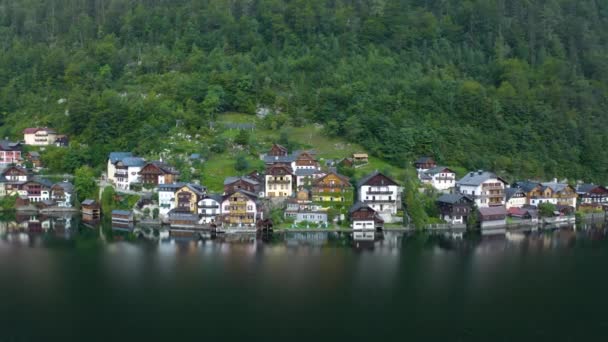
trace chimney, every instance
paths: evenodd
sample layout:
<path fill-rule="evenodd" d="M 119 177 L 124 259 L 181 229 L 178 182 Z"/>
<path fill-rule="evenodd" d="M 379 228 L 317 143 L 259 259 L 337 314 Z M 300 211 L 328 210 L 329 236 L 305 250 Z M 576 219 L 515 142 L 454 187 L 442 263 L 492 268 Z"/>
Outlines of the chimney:
<path fill-rule="evenodd" d="M 471 172 L 470 175 L 471 177 L 474 176 L 474 172 Z"/>
<path fill-rule="evenodd" d="M 478 174 L 481 175 L 483 174 L 483 170 L 478 170 Z"/>

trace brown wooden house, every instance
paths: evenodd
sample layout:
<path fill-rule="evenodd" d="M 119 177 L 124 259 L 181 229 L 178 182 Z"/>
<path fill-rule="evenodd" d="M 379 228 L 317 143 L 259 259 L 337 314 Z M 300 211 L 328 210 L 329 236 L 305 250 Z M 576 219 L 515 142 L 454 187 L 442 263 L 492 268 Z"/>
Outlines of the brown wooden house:
<path fill-rule="evenodd" d="M 309 152 L 301 152 L 297 157 L 295 161 L 295 169 L 319 169 L 320 166 L 318 162 L 313 155 Z"/>
<path fill-rule="evenodd" d="M 422 157 L 417 160 L 414 163 L 415 168 L 419 170 L 426 170 L 431 169 L 436 167 L 437 165 L 436 161 L 431 157 Z"/>
<path fill-rule="evenodd" d="M 81 211 L 83 215 L 83 219 L 86 220 L 95 220 L 100 218 L 101 214 L 101 209 L 99 204 L 94 200 L 90 199 L 85 199 L 81 204 Z"/>
<path fill-rule="evenodd" d="M 267 155 L 272 156 L 287 156 L 288 154 L 288 149 L 285 147 L 281 145 L 277 144 L 273 144 Z"/>
<path fill-rule="evenodd" d="M 143 167 L 139 173 L 141 177 L 142 184 L 146 185 L 150 185 L 169 184 L 177 182 L 179 176 L 179 172 L 172 167 L 162 162 L 158 161 L 154 161 L 149 163 L 148 163 Z"/>
<path fill-rule="evenodd" d="M 367 205 L 360 202 L 353 205 L 350 210 L 349 214 L 351 222 L 351 226 L 353 230 L 365 231 L 376 230 L 382 229 L 384 224 L 384 220 L 380 217 L 376 211 Z"/>
<path fill-rule="evenodd" d="M 314 181 L 312 188 L 313 200 L 319 202 L 341 202 L 350 201 L 352 204 L 353 196 L 353 187 L 350 181 L 347 177 L 333 172 L 331 172 L 326 175 Z"/>
<path fill-rule="evenodd" d="M 462 224 L 466 223 L 474 201 L 470 198 L 464 195 L 458 194 L 444 194 L 435 201 L 440 213 L 440 219 L 453 224 Z"/>
<path fill-rule="evenodd" d="M 252 179 L 248 177 L 227 177 L 224 182 L 224 194 L 230 194 L 242 189 L 252 193 L 259 194 L 261 189 L 261 185 L 259 181 Z"/>

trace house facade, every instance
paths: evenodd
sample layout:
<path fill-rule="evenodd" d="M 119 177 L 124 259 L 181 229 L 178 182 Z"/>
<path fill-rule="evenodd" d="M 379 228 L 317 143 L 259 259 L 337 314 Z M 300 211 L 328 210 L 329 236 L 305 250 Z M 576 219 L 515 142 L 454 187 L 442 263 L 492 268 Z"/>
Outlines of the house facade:
<path fill-rule="evenodd" d="M 142 167 L 139 173 L 140 178 L 142 184 L 156 186 L 162 184 L 169 184 L 177 182 L 179 176 L 179 172 L 177 170 L 161 161 L 154 161 L 146 164 Z"/>
<path fill-rule="evenodd" d="M 416 169 L 420 172 L 420 171 L 424 171 L 437 167 L 437 165 L 435 161 L 432 157 L 428 157 L 426 156 L 420 158 L 414 162 L 414 165 Z"/>
<path fill-rule="evenodd" d="M 273 145 L 267 154 L 269 156 L 286 156 L 289 154 L 287 148 L 281 145 L 277 144 L 273 144 Z"/>
<path fill-rule="evenodd" d="M 318 169 L 299 169 L 295 169 L 294 176 L 296 180 L 296 185 L 297 189 L 301 189 L 305 187 L 309 187 L 313 184 L 316 179 L 323 177 L 326 173 Z"/>
<path fill-rule="evenodd" d="M 555 204 L 559 206 L 568 206 L 576 209 L 577 203 L 577 198 L 578 196 L 574 187 L 566 183 L 550 182 L 540 184 L 543 186 L 551 189 L 552 193 L 555 200 Z"/>
<path fill-rule="evenodd" d="M 464 224 L 466 223 L 471 211 L 473 203 L 473 199 L 461 194 L 444 194 L 437 199 L 436 203 L 439 210 L 439 218 L 449 223 L 456 224 Z"/>
<path fill-rule="evenodd" d="M 312 201 L 325 206 L 331 206 L 336 203 L 345 204 L 348 208 L 353 202 L 354 194 L 354 189 L 347 177 L 333 172 L 331 172 L 326 175 L 314 181 L 312 188 Z"/>
<path fill-rule="evenodd" d="M 186 184 L 181 187 L 175 192 L 175 197 L 174 210 L 182 213 L 187 212 L 195 214 L 199 213 L 198 212 L 198 203 L 203 197 L 206 193 L 206 188 L 193 184 Z"/>
<path fill-rule="evenodd" d="M 20 195 L 25 195 L 31 203 L 47 201 L 50 200 L 50 192 L 52 185 L 48 181 L 42 180 L 29 180 L 22 185 L 19 191 Z"/>
<path fill-rule="evenodd" d="M 524 191 L 520 188 L 516 188 L 512 187 L 505 190 L 505 203 L 507 209 L 514 208 L 521 208 L 528 204 L 528 200 Z"/>
<path fill-rule="evenodd" d="M 4 168 L 11 165 L 19 163 L 22 157 L 22 147 L 21 143 L 17 142 L 13 142 L 5 140 L 0 140 L 0 168 Z"/>
<path fill-rule="evenodd" d="M 293 173 L 291 167 L 281 164 L 270 165 L 266 170 L 265 179 L 265 196 L 269 198 L 285 198 L 293 196 L 294 180 Z"/>
<path fill-rule="evenodd" d="M 401 189 L 395 181 L 379 172 L 374 172 L 362 178 L 357 184 L 359 196 L 359 202 L 363 203 L 371 208 L 380 215 L 385 222 L 392 222 L 393 216 L 397 214 L 397 210 L 400 209 L 401 201 Z"/>
<path fill-rule="evenodd" d="M 578 204 L 581 206 L 600 206 L 604 204 L 608 203 L 608 189 L 603 186 L 592 184 L 580 184 L 576 187 L 576 191 L 578 196 Z"/>
<path fill-rule="evenodd" d="M 2 173 L 2 176 L 4 176 L 8 182 L 26 182 L 28 179 L 28 172 L 25 168 L 18 166 L 9 166 L 9 167 L 5 169 Z"/>
<path fill-rule="evenodd" d="M 372 232 L 383 228 L 384 221 L 378 213 L 373 209 L 367 205 L 359 202 L 354 205 L 349 211 L 349 214 L 351 223 L 351 227 L 353 231 L 370 231 Z"/>
<path fill-rule="evenodd" d="M 71 208 L 72 206 L 74 195 L 74 185 L 67 181 L 65 181 L 58 183 L 54 184 L 51 188 L 51 194 L 50 192 L 51 199 L 55 204 L 56 206 L 64 208 Z"/>
<path fill-rule="evenodd" d="M 481 171 L 470 172 L 456 183 L 456 187 L 458 192 L 473 199 L 478 208 L 497 206 L 505 206 L 505 190 L 507 187 L 507 182 L 492 172 Z"/>
<path fill-rule="evenodd" d="M 292 164 L 292 169 L 295 171 L 305 169 L 312 170 L 316 170 L 320 169 L 320 165 L 313 155 L 309 152 L 300 152 L 297 156 Z"/>
<path fill-rule="evenodd" d="M 503 206 L 495 206 L 491 207 L 484 207 L 478 208 L 479 216 L 480 223 L 482 230 L 485 229 L 498 227 L 502 227 L 506 226 L 506 218 L 508 214 L 507 209 Z"/>
<path fill-rule="evenodd" d="M 57 138 L 57 134 L 55 130 L 48 128 L 27 128 L 23 131 L 24 137 L 24 141 L 26 145 L 37 146 L 47 146 L 55 144 Z"/>
<path fill-rule="evenodd" d="M 158 186 L 159 215 L 165 218 L 171 210 L 176 208 L 176 204 L 175 193 L 186 184 L 182 183 L 173 183 L 171 184 L 162 184 Z"/>
<path fill-rule="evenodd" d="M 198 201 L 198 214 L 200 219 L 199 222 L 201 224 L 210 224 L 219 222 L 221 217 L 221 207 L 223 200 L 222 196 L 218 195 L 205 195 Z"/>
<path fill-rule="evenodd" d="M 258 197 L 264 197 L 264 193 L 263 184 L 253 175 L 250 175 L 242 177 L 227 177 L 224 181 L 224 195 L 235 192 L 241 189 L 258 195 Z"/>
<path fill-rule="evenodd" d="M 328 218 L 327 211 L 320 206 L 309 201 L 305 201 L 294 199 L 288 200 L 287 207 L 285 213 L 285 217 L 293 219 L 296 224 L 304 222 L 310 222 L 316 224 L 323 225 L 327 225 Z"/>
<path fill-rule="evenodd" d="M 114 164 L 115 169 L 114 176 L 114 184 L 120 189 L 129 189 L 131 184 L 137 183 L 141 182 L 140 172 L 142 168 L 145 164 L 145 160 L 143 158 L 135 157 L 127 157 L 119 161 Z"/>
<path fill-rule="evenodd" d="M 441 167 L 436 167 L 423 171 L 418 172 L 419 178 L 423 184 L 428 184 L 432 186 L 439 191 L 443 191 L 451 189 L 455 187 L 456 183 L 456 173 L 452 170 L 446 167 L 439 166 Z"/>
<path fill-rule="evenodd" d="M 254 227 L 258 219 L 263 219 L 263 214 L 258 206 L 257 199 L 254 193 L 251 193 L 244 190 L 240 190 L 231 194 L 224 196 L 221 206 L 222 210 L 222 220 L 224 225 L 242 227 Z"/>

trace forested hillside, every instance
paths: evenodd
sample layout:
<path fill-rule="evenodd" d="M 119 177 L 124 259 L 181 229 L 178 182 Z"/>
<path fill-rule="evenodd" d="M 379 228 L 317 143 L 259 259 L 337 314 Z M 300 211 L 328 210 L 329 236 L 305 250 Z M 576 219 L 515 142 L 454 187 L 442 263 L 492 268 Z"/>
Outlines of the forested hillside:
<path fill-rule="evenodd" d="M 515 176 L 585 178 L 596 182 L 607 181 L 608 149 L 608 2 L 597 0 L 102 0 L 0 0 L 0 135 L 18 139 L 24 126 L 49 125 L 71 136 L 73 145 L 86 144 L 75 160 L 100 165 L 109 150 L 133 150 L 143 154 L 162 148 L 168 133 L 180 122 L 189 133 L 212 136 L 209 124 L 226 112 L 254 113 L 263 106 L 273 113 L 265 121 L 268 127 L 298 126 L 313 122 L 322 124 L 326 133 L 360 143 L 377 156 L 400 166 L 423 154 L 434 154 L 441 163 L 468 168 L 487 168 Z"/>

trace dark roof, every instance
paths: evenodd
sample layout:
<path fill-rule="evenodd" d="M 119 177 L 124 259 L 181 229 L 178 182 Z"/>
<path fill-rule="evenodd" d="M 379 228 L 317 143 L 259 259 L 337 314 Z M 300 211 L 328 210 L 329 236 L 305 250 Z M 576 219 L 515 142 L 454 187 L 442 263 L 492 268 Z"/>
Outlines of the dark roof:
<path fill-rule="evenodd" d="M 144 166 L 144 167 L 151 164 L 155 166 L 159 169 L 166 174 L 172 174 L 177 175 L 180 173 L 175 168 L 163 162 L 159 161 L 153 161 L 148 163 Z"/>
<path fill-rule="evenodd" d="M 57 132 L 53 129 L 47 128 L 27 128 L 22 132 L 25 134 L 34 134 L 38 132 L 43 130 L 48 132 L 51 133 L 55 133 Z"/>
<path fill-rule="evenodd" d="M 92 205 L 96 204 L 96 201 L 92 199 L 86 199 L 80 204 L 83 205 Z"/>
<path fill-rule="evenodd" d="M 159 191 L 164 190 L 172 190 L 174 191 L 184 186 L 187 183 L 183 183 L 179 182 L 181 183 L 176 183 L 160 184 L 158 185 L 158 189 Z"/>
<path fill-rule="evenodd" d="M 478 208 L 479 213 L 483 216 L 503 215 L 507 215 L 508 212 L 504 206 L 494 206 L 492 207 L 484 207 Z"/>
<path fill-rule="evenodd" d="M 132 157 L 134 155 L 130 152 L 111 152 L 109 155 L 109 159 L 112 164 L 114 164 L 119 161 L 123 159 L 128 157 Z"/>
<path fill-rule="evenodd" d="M 443 166 L 439 166 L 432 168 L 425 171 L 423 172 L 429 175 L 433 175 L 435 174 L 442 173 L 445 169 L 449 170 L 449 172 L 455 173 L 455 172 L 447 167 Z"/>
<path fill-rule="evenodd" d="M 57 186 L 61 187 L 64 191 L 69 193 L 73 192 L 74 188 L 74 186 L 72 183 L 65 181 L 54 184 L 53 186 Z"/>
<path fill-rule="evenodd" d="M 444 194 L 437 199 L 436 202 L 447 203 L 452 204 L 456 203 L 462 199 L 464 198 L 470 202 L 472 202 L 472 200 L 467 196 L 460 194 Z"/>
<path fill-rule="evenodd" d="M 424 156 L 425 157 L 420 157 L 419 159 L 415 161 L 415 164 L 422 164 L 432 162 L 434 162 L 434 159 L 432 157 Z"/>
<path fill-rule="evenodd" d="M 223 200 L 223 196 L 219 194 L 207 194 L 209 195 L 205 195 L 201 200 L 207 199 L 211 199 L 221 204 Z"/>
<path fill-rule="evenodd" d="M 132 214 L 132 211 L 126 210 L 112 210 L 112 215 L 127 215 L 127 216 Z"/>
<path fill-rule="evenodd" d="M 13 142 L 6 140 L 0 140 L 0 150 L 7 151 L 11 151 L 20 150 L 21 148 L 21 143 L 17 142 Z"/>
<path fill-rule="evenodd" d="M 184 185 L 181 187 L 185 186 L 198 195 L 201 196 L 205 195 L 206 191 L 206 188 L 203 186 L 195 184 L 189 183 Z"/>
<path fill-rule="evenodd" d="M 590 192 L 595 189 L 603 186 L 592 184 L 581 184 L 576 187 L 576 192 L 580 194 L 584 194 Z"/>
<path fill-rule="evenodd" d="M 126 157 L 119 161 L 122 162 L 124 166 L 131 167 L 141 167 L 145 165 L 145 161 L 143 158 L 137 157 Z"/>
<path fill-rule="evenodd" d="M 231 192 L 228 193 L 222 197 L 222 202 L 228 198 L 236 193 L 241 193 L 248 197 L 252 200 L 255 201 L 258 199 L 258 195 L 254 193 L 247 191 L 243 189 L 238 189 L 238 190 Z"/>
<path fill-rule="evenodd" d="M 386 178 L 391 184 L 385 184 L 388 185 L 398 185 L 394 180 L 378 171 L 374 171 L 361 179 L 357 184 L 357 188 L 367 184 L 371 179 L 379 175 Z"/>
<path fill-rule="evenodd" d="M 531 181 L 518 181 L 513 184 L 513 187 L 518 188 L 519 188 L 525 192 L 529 192 L 533 190 L 536 187 L 541 185 L 540 183 Z"/>
<path fill-rule="evenodd" d="M 230 176 L 232 177 L 227 177 L 224 181 L 224 185 L 227 185 L 232 184 L 240 180 L 249 183 L 253 185 L 258 185 L 259 183 L 258 181 L 251 178 L 245 176 L 241 177 L 236 177 Z"/>
<path fill-rule="evenodd" d="M 292 154 L 293 155 L 281 156 L 276 156 L 266 155 L 262 158 L 266 164 L 281 163 L 291 163 L 295 161 L 297 157 Z"/>
<path fill-rule="evenodd" d="M 370 207 L 366 204 L 362 202 L 357 202 L 349 209 L 349 213 L 352 213 L 359 210 L 363 208 L 367 208 L 372 211 L 375 212 L 375 210 Z"/>
<path fill-rule="evenodd" d="M 508 188 L 506 189 L 505 190 L 505 196 L 507 201 L 513 197 L 518 192 L 523 194 L 525 192 L 520 188 Z"/>
<path fill-rule="evenodd" d="M 477 171 L 475 172 L 470 172 L 458 181 L 456 185 L 464 185 L 477 186 L 481 184 L 489 179 L 495 178 L 501 181 L 506 184 L 506 183 L 502 178 L 498 177 L 495 173 L 491 172 L 483 171 Z"/>
<path fill-rule="evenodd" d="M 313 169 L 296 169 L 295 174 L 297 176 L 310 176 L 318 174 L 322 174 L 323 172 L 319 170 Z"/>

